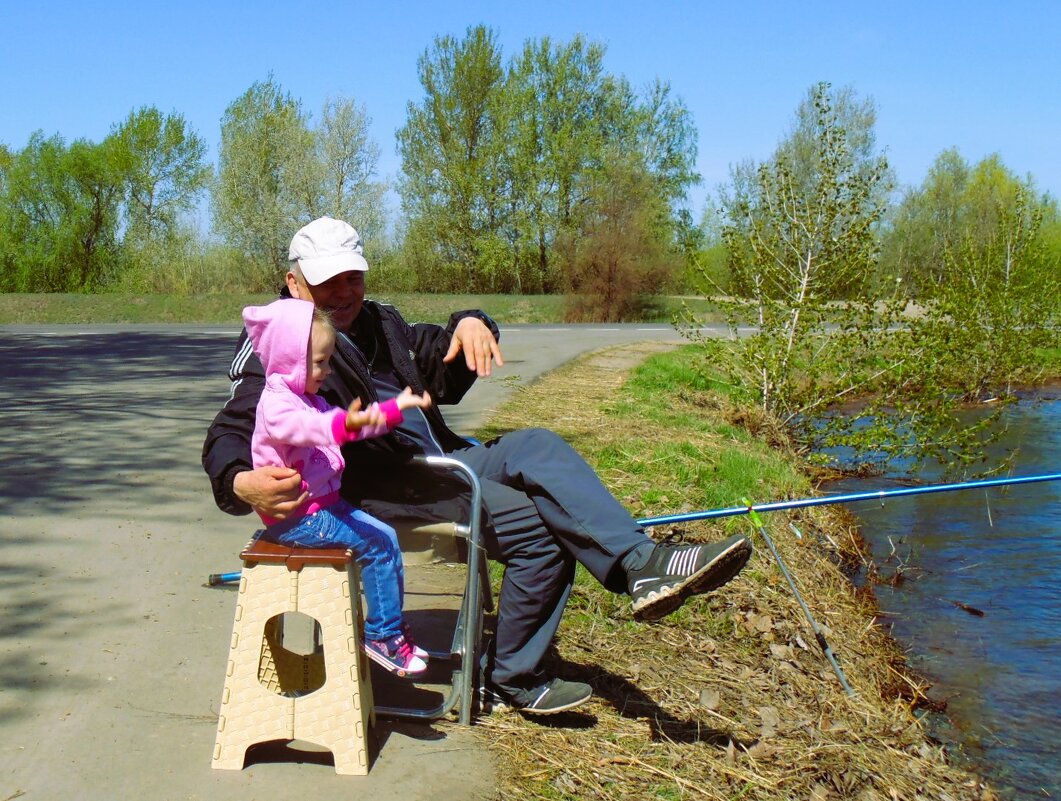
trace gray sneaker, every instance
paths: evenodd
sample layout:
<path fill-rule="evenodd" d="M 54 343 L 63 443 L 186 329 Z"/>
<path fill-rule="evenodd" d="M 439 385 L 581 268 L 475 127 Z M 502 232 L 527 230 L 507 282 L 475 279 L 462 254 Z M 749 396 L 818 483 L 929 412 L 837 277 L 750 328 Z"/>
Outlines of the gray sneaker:
<path fill-rule="evenodd" d="M 736 576 L 747 562 L 752 552 L 751 542 L 743 535 L 735 535 L 719 543 L 701 544 L 683 544 L 681 534 L 673 534 L 657 544 L 645 566 L 628 574 L 628 585 L 633 604 L 634 619 L 645 621 L 657 620 L 678 609 L 689 596 L 709 592 L 721 586 Z"/>
<path fill-rule="evenodd" d="M 506 708 L 513 708 L 527 714 L 548 715 L 563 712 L 574 708 L 588 701 L 592 696 L 592 690 L 588 684 L 555 678 L 537 687 L 526 690 L 513 690 L 503 689 L 494 685 L 486 685 L 480 689 L 480 708 L 485 713 Z"/>

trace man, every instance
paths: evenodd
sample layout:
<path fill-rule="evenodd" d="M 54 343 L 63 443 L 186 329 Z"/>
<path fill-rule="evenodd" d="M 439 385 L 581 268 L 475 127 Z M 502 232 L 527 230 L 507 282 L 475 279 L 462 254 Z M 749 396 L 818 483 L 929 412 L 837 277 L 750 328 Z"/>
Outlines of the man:
<path fill-rule="evenodd" d="M 436 519 L 460 513 L 463 486 L 441 482 L 408 462 L 412 454 L 446 454 L 470 466 L 481 478 L 485 515 L 483 536 L 489 556 L 507 565 L 498 600 L 496 636 L 485 657 L 484 680 L 491 704 L 505 703 L 532 714 L 551 714 L 576 707 L 591 698 L 590 686 L 545 675 L 541 662 L 556 631 L 571 590 L 577 561 L 611 591 L 630 593 L 636 619 L 654 621 L 677 609 L 688 597 L 717 588 L 737 574 L 750 557 L 751 543 L 740 535 L 710 546 L 652 541 L 605 488 L 588 464 L 558 436 L 544 429 L 517 430 L 483 445 L 472 445 L 452 432 L 434 406 L 416 411 L 391 434 L 343 446 L 345 468 L 341 493 L 349 502 L 380 518 Z M 357 397 L 365 404 L 395 396 L 407 385 L 417 394 L 428 391 L 437 403 L 457 403 L 478 377 L 503 364 L 496 324 L 479 310 L 454 313 L 447 327 L 425 324 L 408 325 L 395 308 L 364 299 L 367 267 L 358 233 L 344 222 L 324 217 L 298 230 L 291 243 L 283 294 L 309 301 L 328 311 L 339 334 L 331 364 L 333 371 L 318 393 L 333 405 L 346 407 Z M 262 368 L 243 332 L 230 373 L 233 383 L 231 398 L 211 424 L 202 457 L 219 508 L 234 515 L 257 511 L 281 520 L 307 501 L 298 473 L 284 468 L 251 468 L 250 445 L 255 409 L 264 383 Z"/>

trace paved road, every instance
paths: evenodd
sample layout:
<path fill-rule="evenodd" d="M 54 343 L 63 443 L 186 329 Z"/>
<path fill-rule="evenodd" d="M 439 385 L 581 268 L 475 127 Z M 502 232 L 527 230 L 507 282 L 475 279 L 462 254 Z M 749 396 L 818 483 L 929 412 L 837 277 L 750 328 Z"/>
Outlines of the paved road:
<path fill-rule="evenodd" d="M 369 777 L 337 777 L 326 760 L 308 757 L 305 765 L 265 758 L 240 772 L 212 771 L 210 761 L 233 609 L 233 591 L 203 587 L 205 575 L 238 566 L 235 556 L 254 528 L 252 519 L 228 517 L 215 509 L 198 459 L 205 427 L 228 393 L 225 371 L 236 338 L 234 330 L 196 327 L 0 327 L 0 400 L 5 428 L 0 447 L 0 799 L 206 799 L 299 798 L 308 793 L 321 801 L 360 794 L 378 799 L 449 801 L 493 797 L 493 769 L 467 733 L 453 725 L 385 724 L 376 728 L 376 758 Z M 583 351 L 638 340 L 680 340 L 667 326 L 520 326 L 502 331 L 507 365 L 476 386 L 460 407 L 446 414 L 457 430 L 469 432 L 510 392 Z"/>

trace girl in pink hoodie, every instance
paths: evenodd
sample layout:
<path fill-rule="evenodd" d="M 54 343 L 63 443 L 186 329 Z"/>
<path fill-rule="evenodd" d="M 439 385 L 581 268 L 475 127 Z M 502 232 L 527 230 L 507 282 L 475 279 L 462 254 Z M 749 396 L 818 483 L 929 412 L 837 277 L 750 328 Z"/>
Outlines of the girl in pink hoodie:
<path fill-rule="evenodd" d="M 329 362 L 335 347 L 335 332 L 325 316 L 309 301 L 283 298 L 266 306 L 244 308 L 243 317 L 250 341 L 263 366 L 267 382 L 258 405 L 252 443 L 253 467 L 276 466 L 293 468 L 302 475 L 302 489 L 308 493 L 307 502 L 283 521 L 265 518 L 264 539 L 295 547 L 346 547 L 352 550 L 358 563 L 367 604 L 363 649 L 370 658 L 401 677 L 425 671 L 427 653 L 413 645 L 402 616 L 404 570 L 395 530 L 338 497 L 344 461 L 339 447 L 346 442 L 382 435 L 403 421 L 402 409 L 430 406 L 430 395 L 417 396 L 407 387 L 398 397 L 362 410 L 358 399 L 346 410 L 330 406 L 315 394 L 331 372 Z"/>

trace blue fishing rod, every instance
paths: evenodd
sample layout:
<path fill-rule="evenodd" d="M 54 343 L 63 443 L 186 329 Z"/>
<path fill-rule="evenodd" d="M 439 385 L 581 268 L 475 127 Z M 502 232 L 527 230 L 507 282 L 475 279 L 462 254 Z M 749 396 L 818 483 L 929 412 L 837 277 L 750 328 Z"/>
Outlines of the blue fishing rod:
<path fill-rule="evenodd" d="M 641 519 L 636 522 L 644 527 L 673 524 L 747 514 L 751 512 L 770 512 L 817 506 L 849 503 L 924 494 L 1034 483 L 1061 480 L 1061 473 L 920 486 L 886 490 L 822 496 L 754 505 L 723 508 Z"/>
<path fill-rule="evenodd" d="M 835 495 L 776 502 L 756 505 L 744 498 L 742 506 L 642 519 L 636 522 L 645 527 L 748 514 L 764 539 L 805 616 L 810 626 L 815 638 L 846 693 L 851 697 L 855 694 L 838 662 L 832 649 L 799 592 L 794 580 L 783 561 L 758 513 L 827 505 L 850 503 L 867 500 L 881 500 L 885 498 L 1042 482 L 1061 479 L 1061 473 L 1034 476 L 984 480 Z"/>
<path fill-rule="evenodd" d="M 700 520 L 726 517 L 759 512 L 769 512 L 825 505 L 849 503 L 866 500 L 874 500 L 912 495 L 1050 481 L 1061 479 L 1061 473 L 1043 475 L 987 480 L 904 488 L 899 489 L 817 497 L 747 506 L 731 507 L 641 519 L 636 522 L 643 527 L 678 524 Z M 226 573 L 211 574 L 208 578 L 209 585 L 215 585 L 239 581 L 240 570 Z"/>

